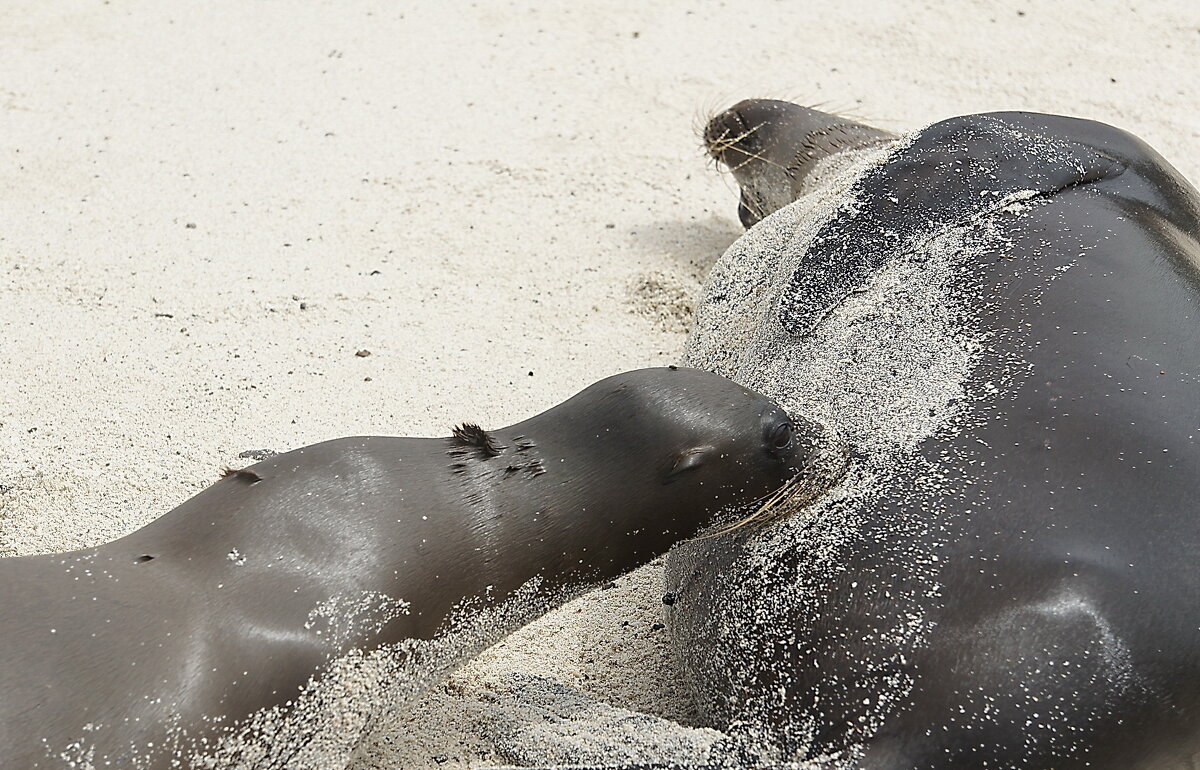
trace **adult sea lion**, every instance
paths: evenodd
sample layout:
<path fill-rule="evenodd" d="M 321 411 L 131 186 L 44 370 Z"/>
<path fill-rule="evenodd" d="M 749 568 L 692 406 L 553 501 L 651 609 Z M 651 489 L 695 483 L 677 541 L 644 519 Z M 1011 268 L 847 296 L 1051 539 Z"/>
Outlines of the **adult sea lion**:
<path fill-rule="evenodd" d="M 796 154 L 811 127 L 846 121 L 798 106 L 749 101 L 716 118 L 707 131 L 714 156 L 731 164 L 760 221 L 717 263 L 705 289 L 685 361 L 721 372 L 817 419 L 858 447 L 864 459 L 837 495 L 760 533 L 691 542 L 668 557 L 669 623 L 678 653 L 713 724 L 818 767 L 869 770 L 960 768 L 1193 768 L 1200 762 L 1200 270 L 1200 194 L 1152 149 L 1130 134 L 1093 121 L 1014 111 L 950 118 L 883 146 L 865 132 L 827 153 Z"/>
<path fill-rule="evenodd" d="M 534 615 L 595 582 L 613 578 L 653 559 L 725 513 L 797 480 L 819 439 L 819 426 L 789 416 L 765 398 L 713 373 L 673 368 L 639 370 L 607 378 L 536 417 L 494 432 L 463 425 L 448 439 L 361 437 L 338 439 L 291 451 L 234 472 L 147 526 L 114 542 L 76 552 L 0 559 L 0 754 L 6 767 L 35 768 L 286 768 L 339 766 L 370 716 L 361 714 L 344 687 L 329 691 L 315 674 L 336 670 L 350 679 L 395 664 L 417 678 L 447 669 Z M 442 639 L 457 617 L 475 636 L 438 648 L 412 641 Z M 332 723 L 329 734 L 315 734 L 320 709 Z M 400 683 L 386 677 L 369 680 L 366 690 Z M 496 613 L 519 599 L 521 607 Z"/>

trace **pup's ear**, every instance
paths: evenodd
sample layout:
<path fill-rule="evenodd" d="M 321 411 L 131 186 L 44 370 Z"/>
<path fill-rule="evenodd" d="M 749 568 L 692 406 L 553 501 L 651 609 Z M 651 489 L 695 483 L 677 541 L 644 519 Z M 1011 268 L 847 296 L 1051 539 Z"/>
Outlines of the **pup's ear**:
<path fill-rule="evenodd" d="M 713 446 L 700 446 L 685 450 L 678 455 L 671 471 L 667 474 L 666 483 L 670 483 L 686 472 L 701 467 L 711 455 L 716 452 Z"/>

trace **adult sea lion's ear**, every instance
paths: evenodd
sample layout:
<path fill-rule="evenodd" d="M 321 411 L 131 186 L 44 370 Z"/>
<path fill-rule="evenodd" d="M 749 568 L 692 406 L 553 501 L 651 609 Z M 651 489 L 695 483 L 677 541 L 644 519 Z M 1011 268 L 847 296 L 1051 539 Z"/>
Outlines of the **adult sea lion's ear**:
<path fill-rule="evenodd" d="M 666 477 L 666 482 L 670 483 L 687 471 L 701 467 L 711 453 L 716 450 L 711 446 L 700 446 L 685 450 L 677 457 L 673 467 Z"/>

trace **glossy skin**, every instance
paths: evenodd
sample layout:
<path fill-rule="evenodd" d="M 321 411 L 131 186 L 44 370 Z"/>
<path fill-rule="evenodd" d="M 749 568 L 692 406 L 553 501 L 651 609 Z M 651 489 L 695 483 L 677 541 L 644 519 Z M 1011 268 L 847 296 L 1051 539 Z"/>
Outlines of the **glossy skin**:
<path fill-rule="evenodd" d="M 77 739 L 95 742 L 97 766 L 132 767 L 127 747 L 159 743 L 168 716 L 203 737 L 203 719 L 222 716 L 232 721 L 289 699 L 339 651 L 437 635 L 455 603 L 487 592 L 499 600 L 540 574 L 545 592 L 559 593 L 619 575 L 653 559 L 706 525 L 718 511 L 750 503 L 796 475 L 819 428 L 790 418 L 765 398 L 712 373 L 675 368 L 639 370 L 606 379 L 536 417 L 490 434 L 493 451 L 451 439 L 356 437 L 325 442 L 266 459 L 246 473 L 228 476 L 139 531 L 95 549 L 0 560 L 0 693 L 0 754 L 6 767 L 65 767 L 55 755 Z M 377 591 L 411 603 L 410 613 L 333 645 L 308 623 L 312 609 L 335 596 L 352 596 Z M 170 756 L 154 756 L 138 767 L 167 767 Z M 85 732 L 88 723 L 106 728 Z"/>
<path fill-rule="evenodd" d="M 1093 122 L 1026 112 L 959 117 L 933 125 L 855 184 L 859 209 L 825 224 L 786 295 L 780 320 L 791 334 L 803 335 L 882 264 L 884 233 L 899 251 L 928 225 L 959 226 L 989 220 L 995 247 L 968 262 L 955 278 L 957 295 L 978 312 L 969 322 L 996 334 L 966 390 L 983 394 L 987 383 L 1004 383 L 997 395 L 971 402 L 959 430 L 923 442 L 919 462 L 867 510 L 867 523 L 838 557 L 839 571 L 811 605 L 757 618 L 744 649 L 715 648 L 708 642 L 713 628 L 738 615 L 721 574 L 766 591 L 780 588 L 752 560 L 743 539 L 692 543 L 668 559 L 668 585 L 678 592 L 670 623 L 688 667 L 699 672 L 715 723 L 759 729 L 790 751 L 832 767 L 883 770 L 958 768 L 1193 768 L 1200 759 L 1200 228 L 1200 195 L 1152 149 L 1125 132 Z M 1036 192 L 1036 204 L 1017 217 L 990 208 L 980 189 Z M 880 632 L 903 624 L 908 616 L 928 621 L 921 644 L 904 644 Z M 876 724 L 863 725 L 898 679 L 913 684 Z M 937 593 L 920 577 L 913 553 L 937 553 Z M 757 694 L 782 687 L 784 707 L 766 708 Z M 941 484 L 920 483 L 931 467 Z M 918 522 L 920 527 L 897 529 L 897 520 Z"/>

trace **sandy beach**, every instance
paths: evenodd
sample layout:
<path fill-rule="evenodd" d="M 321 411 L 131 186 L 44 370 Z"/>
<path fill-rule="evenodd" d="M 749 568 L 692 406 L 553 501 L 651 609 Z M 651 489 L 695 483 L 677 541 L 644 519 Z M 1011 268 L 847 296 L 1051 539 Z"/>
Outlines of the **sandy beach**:
<path fill-rule="evenodd" d="M 198 5 L 110 0 L 8 1 L 0 5 L 0 354 L 0 556 L 74 549 L 116 538 L 150 521 L 211 483 L 247 449 L 287 450 L 328 438 L 360 434 L 443 436 L 461 420 L 503 426 L 542 411 L 609 373 L 678 361 L 694 300 L 709 266 L 739 235 L 735 185 L 706 163 L 695 131 L 712 112 L 749 95 L 787 98 L 903 131 L 955 114 L 1024 108 L 1090 118 L 1122 126 L 1145 139 L 1195 183 L 1200 176 L 1200 7 L 1184 0 L 1140 4 L 1097 2 L 593 3 L 246 3 L 224 0 Z M 406 722 L 383 729 L 376 768 L 481 767 L 512 762 L 478 726 L 498 706 L 479 694 L 515 673 L 546 677 L 623 708 L 690 724 L 689 694 L 664 653 L 659 573 L 653 564 L 609 589 L 575 601 L 507 640 L 422 702 Z"/>

